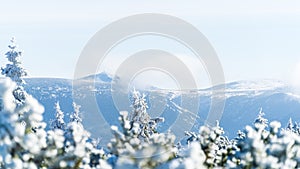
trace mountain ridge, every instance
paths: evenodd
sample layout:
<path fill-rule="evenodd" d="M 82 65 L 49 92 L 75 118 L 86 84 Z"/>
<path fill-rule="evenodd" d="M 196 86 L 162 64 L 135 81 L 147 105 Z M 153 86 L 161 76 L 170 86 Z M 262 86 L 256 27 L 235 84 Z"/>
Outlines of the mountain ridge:
<path fill-rule="evenodd" d="M 243 81 L 231 82 L 225 85 L 225 95 L 226 97 L 224 111 L 220 123 L 229 137 L 234 136 L 237 131 L 247 125 L 251 125 L 262 107 L 266 115 L 266 118 L 271 121 L 275 120 L 279 121 L 283 124 L 287 123 L 290 117 L 296 120 L 300 118 L 300 96 L 293 92 L 292 88 L 283 82 L 276 80 L 264 80 L 260 81 Z M 111 82 L 99 80 L 93 81 L 88 80 L 84 82 L 82 88 L 73 88 L 72 84 L 72 80 L 59 78 L 25 78 L 27 84 L 24 86 L 27 92 L 35 97 L 45 108 L 44 118 L 47 122 L 54 118 L 54 105 L 56 101 L 60 102 L 62 110 L 67 114 L 72 112 L 72 103 L 75 97 L 81 99 L 94 96 L 100 111 L 101 109 L 101 115 L 109 125 L 118 125 L 118 108 L 114 107 L 115 105 L 111 91 Z M 183 95 L 189 99 L 195 99 L 199 101 L 199 107 L 198 112 L 195 112 L 195 117 L 187 117 L 196 121 L 191 130 L 197 130 L 204 122 L 210 109 L 211 97 L 211 91 L 214 87 L 204 89 L 200 89 L 197 91 L 191 91 L 186 93 L 177 91 L 158 89 L 151 91 L 140 91 L 146 93 L 146 98 L 150 100 L 148 109 L 150 116 L 162 115 L 166 119 L 165 123 L 158 129 L 165 131 L 174 123 L 181 113 L 185 113 L 169 101 L 175 103 L 180 106 Z M 82 106 L 83 118 L 90 116 L 90 113 Z M 97 128 L 97 124 L 88 124 L 87 128 Z M 131 111 L 129 98 L 125 106 L 128 107 L 127 111 Z M 81 93 L 72 90 L 84 91 L 90 96 L 85 96 Z M 162 109 L 156 106 L 157 104 L 165 106 Z M 97 135 L 97 131 L 91 131 L 93 135 Z M 109 131 L 109 127 L 104 129 Z M 158 112 L 153 111 L 158 109 Z M 193 105 L 193 103 L 188 104 Z"/>

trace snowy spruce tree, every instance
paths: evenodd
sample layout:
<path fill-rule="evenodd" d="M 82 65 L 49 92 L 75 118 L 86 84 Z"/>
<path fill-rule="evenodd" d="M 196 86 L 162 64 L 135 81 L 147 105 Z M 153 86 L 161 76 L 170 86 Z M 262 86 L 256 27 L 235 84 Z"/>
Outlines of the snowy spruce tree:
<path fill-rule="evenodd" d="M 249 126 L 246 126 L 245 131 L 246 137 L 238 142 L 237 145 L 239 149 L 234 155 L 235 161 L 231 162 L 229 166 L 232 168 L 288 168 L 299 168 L 300 161 L 299 159 L 300 155 L 299 136 L 294 133 L 284 130 L 280 130 L 281 124 L 275 121 L 269 124 L 266 129 L 262 127 L 258 129 L 259 128 L 253 128 Z"/>
<path fill-rule="evenodd" d="M 175 151 L 174 146 L 175 136 L 169 133 L 157 133 L 157 123 L 163 120 L 160 118 L 151 119 L 147 112 L 147 106 L 144 95 L 141 95 L 139 92 L 135 91 L 133 93 L 133 110 L 131 115 L 129 116 L 128 112 L 124 111 L 120 112 L 119 120 L 121 124 L 121 130 L 118 129 L 118 127 L 114 126 L 111 127 L 114 137 L 108 145 L 108 147 L 111 153 L 116 156 L 117 159 L 114 165 L 116 169 L 117 168 L 143 168 L 148 169 L 157 167 L 163 164 L 171 159 L 175 157 Z"/>
<path fill-rule="evenodd" d="M 245 131 L 240 131 L 235 139 L 231 141 L 217 138 L 225 138 L 219 134 L 223 132 L 211 132 L 219 129 L 216 126 L 215 129 L 201 126 L 199 134 L 192 132 L 187 132 L 188 137 L 188 147 L 181 148 L 178 154 L 178 157 L 174 159 L 168 164 L 166 168 L 182 169 L 185 168 L 250 168 L 279 168 L 277 169 L 286 168 L 299 168 L 300 146 L 300 137 L 296 133 L 286 130 L 281 129 L 281 124 L 275 121 L 270 123 L 266 123 L 266 120 L 256 120 L 259 119 L 264 119 L 260 112 L 260 116 L 255 120 L 255 126 L 246 126 Z"/>
<path fill-rule="evenodd" d="M 261 108 L 257 117 L 254 122 L 254 126 L 258 128 L 260 128 L 260 126 L 265 127 L 269 126 L 268 125 L 268 121 L 265 117 L 264 119 L 265 114 L 262 109 L 263 108 Z"/>
<path fill-rule="evenodd" d="M 53 130 L 48 131 L 47 140 L 47 152 L 45 153 L 46 157 L 44 157 L 48 168 L 59 168 L 64 169 L 75 168 L 73 169 L 82 168 L 94 168 L 109 169 L 112 167 L 106 162 L 107 156 L 103 149 L 96 147 L 93 143 L 88 140 L 92 139 L 89 137 L 90 135 L 84 128 L 82 124 L 82 119 L 80 115 L 80 106 L 74 103 L 73 104 L 73 111 L 70 115 L 70 119 L 69 123 L 65 124 L 64 119 L 64 114 L 60 107 L 58 101 L 55 105 L 56 111 L 55 115 L 56 119 L 52 121 L 51 129 Z M 55 154 L 55 158 L 51 157 Z"/>
<path fill-rule="evenodd" d="M 66 125 L 64 121 L 64 112 L 62 112 L 58 101 L 57 103 L 56 101 L 55 106 L 55 119 L 54 119 L 51 121 L 50 126 L 52 130 L 59 129 L 63 130 L 64 132 L 65 128 L 65 124 Z"/>
<path fill-rule="evenodd" d="M 187 144 L 188 146 L 180 150 L 178 154 L 182 162 L 182 164 L 178 165 L 179 168 L 185 166 L 185 168 L 189 168 L 189 166 L 184 164 L 188 162 L 185 160 L 189 161 L 194 157 L 186 156 L 185 151 L 186 153 L 186 151 L 195 153 L 196 148 L 195 144 L 199 145 L 202 151 L 197 153 L 202 155 L 203 153 L 204 157 L 203 164 L 200 166 L 206 166 L 207 168 L 224 167 L 226 166 L 228 159 L 229 161 L 229 156 L 233 154 L 236 149 L 235 142 L 231 141 L 225 136 L 223 136 L 224 132 L 223 127 L 222 129 L 219 125 L 219 121 L 218 123 L 217 121 L 216 126 L 212 127 L 206 126 L 201 126 L 198 133 L 194 132 L 186 132 L 187 137 L 188 136 L 187 140 Z M 198 167 L 194 167 L 197 168 L 201 168 L 199 165 Z M 195 148 L 195 150 L 190 150 L 194 148 Z M 178 163 L 179 162 L 175 162 L 174 164 Z M 183 150 L 183 154 L 182 156 L 182 152 Z"/>
<path fill-rule="evenodd" d="M 2 74 L 10 78 L 15 82 L 16 82 L 18 86 L 20 86 L 24 84 L 25 82 L 23 78 L 23 77 L 27 76 L 27 72 L 22 66 L 21 58 L 22 54 L 22 52 L 18 50 L 16 43 L 14 38 L 11 39 L 11 44 L 7 47 L 9 47 L 9 51 L 5 54 L 9 62 L 4 69 L 3 67 L 2 70 Z"/>
<path fill-rule="evenodd" d="M 206 156 L 199 143 L 195 142 L 191 142 L 188 146 L 189 147 L 180 150 L 180 158 L 177 158 L 173 160 L 168 164 L 164 166 L 164 168 L 177 169 L 203 169 L 208 168 L 205 163 L 206 159 Z"/>
<path fill-rule="evenodd" d="M 296 122 L 295 121 L 293 127 L 294 133 L 295 133 L 299 135 L 300 135 L 300 128 L 298 123 Z"/>
<path fill-rule="evenodd" d="M 227 163 L 227 168 L 293 168 L 300 168 L 299 162 L 300 152 L 300 138 L 297 134 L 286 129 L 282 129 L 280 123 L 276 121 L 271 122 L 270 124 L 266 123 L 268 121 L 262 117 L 261 112 L 259 116 L 255 121 L 254 127 L 246 126 L 241 137 L 237 140 L 236 144 L 238 148 L 233 156 L 231 156 L 231 160 Z M 290 120 L 290 124 L 292 124 L 292 120 Z M 263 119 L 265 120 L 257 120 L 258 119 Z"/>
<path fill-rule="evenodd" d="M 66 126 L 64 131 L 63 154 L 62 158 L 64 161 L 64 166 L 59 168 L 100 168 L 107 169 L 112 168 L 107 164 L 106 160 L 107 157 L 103 149 L 99 149 L 93 145 L 93 143 L 89 141 L 90 137 L 90 133 L 84 129 L 84 127 L 82 124 L 82 119 L 80 115 L 80 106 L 73 102 L 73 111 L 70 115 L 70 121 Z"/>
<path fill-rule="evenodd" d="M 43 116 L 44 108 L 31 95 L 27 94 L 22 85 L 25 83 L 22 77 L 27 74 L 21 66 L 20 58 L 21 52 L 16 51 L 16 46 L 12 39 L 12 45 L 9 46 L 10 50 L 6 55 L 11 64 L 7 64 L 6 68 L 2 68 L 2 73 L 9 78 L 0 79 L 0 168 L 9 169 L 34 169 L 47 168 L 52 169 L 61 168 L 63 169 L 92 168 L 110 169 L 111 167 L 106 161 L 107 155 L 103 150 L 95 146 L 91 143 L 87 141 L 89 136 L 88 132 L 84 130 L 80 113 L 79 106 L 73 103 L 74 111 L 71 115 L 71 121 L 68 125 L 64 125 L 63 116 L 63 112 L 61 111 L 58 102 L 56 105 L 56 120 L 52 124 L 53 130 L 45 131 L 46 124 L 43 120 Z"/>
<path fill-rule="evenodd" d="M 81 106 L 76 104 L 75 102 L 72 103 L 73 109 L 74 110 L 70 115 L 70 123 L 75 122 L 80 125 L 82 125 L 81 122 L 82 124 L 82 119 L 80 113 L 80 108 Z"/>
<path fill-rule="evenodd" d="M 294 124 L 292 118 L 290 118 L 286 128 L 284 129 L 286 130 L 294 133 L 300 135 L 300 129 L 299 125 L 295 120 Z"/>
<path fill-rule="evenodd" d="M 0 168 L 13 168 L 17 169 L 30 168 L 40 168 L 43 163 L 43 158 L 40 158 L 41 152 L 47 147 L 46 140 L 46 134 L 45 130 L 46 124 L 42 121 L 44 116 L 42 116 L 44 109 L 34 98 L 30 96 L 26 97 L 22 105 L 17 105 L 14 97 L 13 92 L 16 88 L 16 84 L 12 82 L 8 79 L 2 79 L 0 82 L 0 96 L 1 100 L 0 123 Z M 22 118 L 22 122 L 19 121 L 18 114 L 23 114 Z"/>
<path fill-rule="evenodd" d="M 293 131 L 293 127 L 294 129 L 293 124 L 292 118 L 290 118 L 286 128 L 286 130 L 291 131 Z"/>
<path fill-rule="evenodd" d="M 153 118 L 152 120 L 151 118 L 147 112 L 148 106 L 146 102 L 145 95 L 135 90 L 132 93 L 132 104 L 133 110 L 130 117 L 130 123 L 134 124 L 139 126 L 138 137 L 144 139 L 148 139 L 152 134 L 157 133 L 157 124 L 164 121 L 164 119 L 160 117 Z"/>
<path fill-rule="evenodd" d="M 21 58 L 22 54 L 22 52 L 18 50 L 16 43 L 14 38 L 11 39 L 11 44 L 7 47 L 9 47 L 9 51 L 5 54 L 7 59 L 9 63 L 4 67 L 1 68 L 2 72 L 1 72 L 4 76 L 8 77 L 17 84 L 17 86 L 15 90 L 13 92 L 15 98 L 18 104 L 20 104 L 24 101 L 27 94 L 23 88 L 23 84 L 25 84 L 25 82 L 24 77 L 27 76 L 27 72 L 22 66 Z"/>

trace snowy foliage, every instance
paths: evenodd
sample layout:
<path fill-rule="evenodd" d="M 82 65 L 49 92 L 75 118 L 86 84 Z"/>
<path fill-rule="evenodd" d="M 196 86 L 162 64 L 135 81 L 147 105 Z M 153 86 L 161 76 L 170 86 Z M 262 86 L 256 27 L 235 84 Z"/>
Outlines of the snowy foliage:
<path fill-rule="evenodd" d="M 92 144 L 87 141 L 89 135 L 84 129 L 82 125 L 76 122 L 70 122 L 67 127 L 66 131 L 56 128 L 55 130 L 45 131 L 46 123 L 43 122 L 43 116 L 44 108 L 34 98 L 29 95 L 25 98 L 24 103 L 20 105 L 16 104 L 13 92 L 17 86 L 9 79 L 0 79 L 0 86 L 1 109 L 0 114 L 0 168 L 17 169 L 52 168 L 111 168 L 105 160 L 106 155 L 102 149 L 95 148 Z M 22 114 L 21 118 L 18 114 Z"/>
<path fill-rule="evenodd" d="M 265 114 L 262 109 L 262 107 L 259 112 L 258 116 L 255 120 L 254 123 L 255 127 L 259 127 L 258 128 L 262 125 L 263 127 L 267 127 L 268 125 L 268 120 L 264 118 Z"/>
<path fill-rule="evenodd" d="M 298 123 L 296 122 L 293 123 L 293 120 L 290 118 L 286 128 L 285 130 L 292 132 L 296 134 L 300 135 L 300 128 Z"/>
<path fill-rule="evenodd" d="M 2 79 L 0 82 L 1 98 L 0 127 L 0 164 L 1 168 L 36 168 L 42 163 L 42 159 L 39 158 L 41 150 L 42 150 L 47 146 L 46 141 L 46 133 L 44 129 L 46 124 L 42 122 L 43 118 L 42 116 L 43 108 L 34 98 L 30 97 L 26 97 L 23 104 L 21 106 L 17 106 L 14 100 L 13 93 L 16 85 L 8 79 Z M 18 114 L 23 114 L 21 121 L 19 121 Z"/>
<path fill-rule="evenodd" d="M 81 106 L 77 105 L 74 101 L 72 105 L 74 110 L 74 111 L 70 116 L 70 122 L 73 122 L 80 123 L 81 125 L 82 119 L 80 115 L 80 107 Z"/>
<path fill-rule="evenodd" d="M 135 89 L 132 93 L 132 103 L 133 111 L 130 116 L 131 117 L 127 121 L 129 120 L 133 130 L 134 130 L 140 139 L 143 139 L 147 140 L 152 134 L 157 133 L 157 124 L 164 121 L 164 119 L 160 117 L 158 117 L 151 119 L 147 112 L 148 107 L 145 98 L 145 94 L 141 94 L 137 91 Z M 121 121 L 124 122 L 124 120 Z"/>
<path fill-rule="evenodd" d="M 222 128 L 220 127 L 218 121 L 215 127 L 211 127 L 205 126 L 200 127 L 199 133 L 191 132 L 186 132 L 187 137 L 188 135 L 187 143 L 188 145 L 188 151 L 195 153 L 194 150 L 189 150 L 189 149 L 193 148 L 197 149 L 197 147 L 199 145 L 201 150 L 201 151 L 198 152 L 198 155 L 202 154 L 201 155 L 204 160 L 201 160 L 205 166 L 210 168 L 219 167 L 225 167 L 227 162 L 229 159 L 229 155 L 232 155 L 236 149 L 235 144 L 234 142 L 229 140 L 227 137 L 223 136 L 224 132 Z M 185 155 L 180 155 L 183 153 L 180 151 L 187 151 L 185 148 L 179 150 L 178 156 L 183 159 L 183 163 L 185 163 L 187 159 L 189 161 L 193 157 L 188 157 Z M 195 144 L 199 144 L 196 147 L 196 145 Z M 181 166 L 182 169 L 182 165 L 178 165 Z M 196 165 L 195 168 L 197 168 Z"/>
<path fill-rule="evenodd" d="M 275 121 L 268 124 L 265 120 L 258 122 L 258 119 L 263 119 L 261 112 L 252 127 L 247 125 L 243 132 L 239 131 L 236 139 L 229 141 L 226 137 L 222 136 L 222 130 L 218 125 L 212 128 L 206 127 L 201 127 L 199 133 L 187 132 L 189 145 L 186 147 L 181 149 L 178 154 L 178 158 L 174 159 L 169 163 L 168 168 L 174 168 L 178 169 L 187 168 L 260 168 L 300 168 L 300 137 L 295 133 L 288 130 L 281 129 L 281 124 Z M 196 156 L 198 160 L 194 160 Z M 263 125 L 257 125 L 258 123 Z"/>
<path fill-rule="evenodd" d="M 24 84 L 25 82 L 23 78 L 23 77 L 27 76 L 27 71 L 23 68 L 21 64 L 21 60 L 22 52 L 17 49 L 17 45 L 15 44 L 15 40 L 13 37 L 11 40 L 11 44 L 7 47 L 9 47 L 9 51 L 5 54 L 9 62 L 4 69 L 3 67 L 2 70 L 2 74 L 10 78 L 15 82 L 16 82 L 18 86 Z"/>
<path fill-rule="evenodd" d="M 143 95 L 136 91 L 134 91 L 133 96 L 133 111 L 130 119 L 127 111 L 120 112 L 119 119 L 122 127 L 121 131 L 115 126 L 111 127 L 114 137 L 108 145 L 109 150 L 118 158 L 115 164 L 115 168 L 154 168 L 166 162 L 175 157 L 175 150 L 174 146 L 175 136 L 169 133 L 157 133 L 157 123 L 162 121 L 164 121 L 160 118 L 151 119 L 146 110 L 147 106 Z"/>
<path fill-rule="evenodd" d="M 143 96 L 137 94 L 136 100 L 140 98 L 129 117 L 128 112 L 120 112 L 120 122 L 121 126 L 120 130 L 115 126 L 111 127 L 114 135 L 107 147 L 108 151 L 98 147 L 96 142 L 92 142 L 89 134 L 81 123 L 82 119 L 80 116 L 80 107 L 73 103 L 74 112 L 70 114 L 70 123 L 64 124 L 64 115 L 57 102 L 55 116 L 57 120 L 52 123 L 54 127 L 49 131 L 45 131 L 46 125 L 43 121 L 43 107 L 33 98 L 29 94 L 25 99 L 22 105 L 17 105 L 13 92 L 17 85 L 9 79 L 1 79 L 0 84 L 0 168 L 16 169 L 53 168 L 61 168 L 65 169 L 72 168 L 100 168 L 107 169 L 114 168 L 118 169 L 123 168 L 143 168 L 150 169 L 154 168 L 189 169 L 216 168 L 300 168 L 300 137 L 298 133 L 298 125 L 291 120 L 286 129 L 282 129 L 279 122 L 274 122 L 268 123 L 261 110 L 253 126 L 246 126 L 243 131 L 239 131 L 236 138 L 230 141 L 225 135 L 218 122 L 214 127 L 204 126 L 200 127 L 198 132 L 187 132 L 186 146 L 177 147 L 175 141 L 175 136 L 170 133 L 158 133 L 156 124 L 152 127 L 144 127 L 151 123 L 155 123 L 160 120 L 152 120 L 145 109 L 141 109 L 139 105 L 147 106 Z M 18 114 L 22 114 L 21 118 Z"/>
<path fill-rule="evenodd" d="M 262 126 L 259 128 L 254 128 L 246 125 L 245 131 L 246 137 L 238 142 L 237 145 L 239 148 L 235 156 L 235 161 L 231 165 L 238 168 L 298 168 L 300 163 L 299 159 L 300 153 L 300 137 L 294 133 L 283 130 L 280 130 L 281 124 L 275 121 L 270 123 L 266 128 Z"/>
<path fill-rule="evenodd" d="M 58 103 L 55 104 L 56 112 L 55 119 L 52 123 L 52 131 L 49 131 L 49 135 L 51 136 L 49 140 L 52 144 L 59 145 L 57 150 L 53 150 L 60 153 L 56 154 L 55 162 L 52 161 L 48 168 L 111 168 L 104 159 L 107 157 L 104 150 L 96 146 L 94 142 L 89 142 L 90 138 L 90 134 L 84 128 L 82 124 L 82 119 L 80 116 L 80 107 L 74 103 L 73 104 L 74 111 L 70 115 L 70 122 L 67 124 L 64 123 L 64 112 L 62 112 Z M 55 137 L 60 138 L 58 142 L 54 139 Z"/>
<path fill-rule="evenodd" d="M 63 129 L 65 129 L 64 114 L 61 110 L 59 103 L 60 102 L 56 102 L 55 105 L 55 119 L 51 121 L 51 125 L 50 123 L 51 126 L 50 126 L 52 130 L 57 129 L 65 130 Z"/>
<path fill-rule="evenodd" d="M 112 126 L 112 130 L 114 134 L 114 137 L 108 145 L 109 150 L 118 158 L 115 167 L 118 168 L 122 168 L 126 166 L 126 168 L 153 168 L 167 161 L 175 156 L 174 148 L 174 144 L 175 136 L 169 133 L 165 134 L 154 133 L 149 136 L 147 140 L 141 139 L 139 136 L 140 131 L 144 129 L 136 123 L 131 123 L 128 119 L 128 112 L 121 112 L 120 119 L 122 127 L 122 131 L 119 131 L 116 126 Z"/>
<path fill-rule="evenodd" d="M 64 113 L 60 108 L 59 102 L 55 104 L 55 110 L 54 119 L 51 123 L 51 129 L 47 131 L 43 116 L 44 108 L 21 87 L 24 82 L 23 77 L 27 74 L 21 66 L 20 57 L 22 53 L 16 50 L 16 46 L 12 40 L 13 44 L 9 46 L 10 50 L 6 55 L 11 64 L 2 69 L 2 73 L 9 78 L 0 79 L 0 168 L 9 169 L 80 169 L 109 169 L 113 168 L 120 169 L 135 169 L 139 168 L 146 169 L 161 169 L 165 168 L 176 169 L 228 168 L 273 168 L 277 169 L 286 168 L 300 168 L 300 131 L 299 124 L 290 119 L 286 128 L 281 128 L 281 123 L 274 121 L 269 123 L 261 109 L 252 126 L 246 126 L 243 130 L 239 130 L 236 137 L 230 141 L 217 121 L 216 126 L 201 126 L 198 132 L 186 131 L 186 145 L 175 144 L 175 136 L 170 133 L 158 133 L 157 128 L 158 123 L 163 122 L 162 118 L 151 118 L 147 112 L 148 107 L 145 96 L 136 91 L 132 92 L 132 105 L 133 109 L 131 113 L 121 111 L 119 119 L 121 128 L 111 126 L 113 137 L 107 147 L 100 148 L 97 141 L 91 137 L 82 124 L 80 106 L 73 102 L 73 111 L 70 115 L 68 124 L 64 119 Z"/>
<path fill-rule="evenodd" d="M 197 142 L 192 142 L 192 143 L 188 145 L 187 149 L 182 149 L 180 153 L 181 158 L 178 158 L 174 160 L 169 164 L 168 168 L 173 169 L 200 169 L 207 168 L 205 164 L 206 157 L 204 152 L 201 147 Z"/>
<path fill-rule="evenodd" d="M 23 77 L 27 76 L 27 72 L 22 66 L 20 57 L 22 56 L 22 52 L 17 50 L 17 45 L 15 44 L 15 40 L 13 37 L 11 40 L 11 44 L 7 47 L 9 47 L 9 51 L 5 54 L 9 62 L 6 66 L 5 68 L 1 67 L 2 72 L 0 73 L 5 76 L 16 82 L 17 86 L 14 90 L 13 93 L 13 95 L 16 101 L 17 105 L 23 104 L 26 96 L 27 96 L 27 94 L 23 88 L 23 86 L 21 85 L 25 84 Z"/>

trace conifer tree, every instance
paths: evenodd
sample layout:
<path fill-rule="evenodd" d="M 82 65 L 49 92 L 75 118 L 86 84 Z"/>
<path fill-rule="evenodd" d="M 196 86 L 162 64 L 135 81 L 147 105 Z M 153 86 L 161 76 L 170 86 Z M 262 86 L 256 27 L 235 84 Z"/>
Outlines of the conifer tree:
<path fill-rule="evenodd" d="M 55 105 L 55 118 L 56 119 L 52 120 L 51 124 L 51 128 L 52 130 L 57 129 L 65 130 L 64 114 L 65 113 L 61 111 L 59 102 L 56 102 Z"/>
<path fill-rule="evenodd" d="M 7 47 L 9 47 L 9 51 L 5 54 L 9 62 L 6 66 L 5 68 L 1 68 L 2 72 L 2 74 L 16 82 L 18 86 L 25 84 L 24 77 L 27 76 L 27 72 L 22 66 L 21 58 L 22 54 L 22 53 L 20 50 L 19 51 L 15 42 L 15 38 L 12 38 L 11 40 L 11 44 Z"/>
<path fill-rule="evenodd" d="M 266 128 L 268 125 L 268 121 L 265 117 L 264 118 L 265 114 L 262 109 L 263 108 L 261 108 L 257 117 L 254 122 L 254 126 L 257 128 L 261 127 Z"/>
<path fill-rule="evenodd" d="M 80 108 L 81 106 L 76 104 L 74 101 L 72 105 L 73 107 L 73 112 L 74 113 L 70 114 L 70 122 L 74 122 L 79 123 L 81 124 L 82 120 L 80 113 Z"/>
<path fill-rule="evenodd" d="M 4 68 L 2 66 L 1 70 L 2 75 L 8 77 L 17 84 L 17 86 L 15 90 L 14 89 L 13 94 L 16 100 L 17 104 L 21 104 L 24 103 L 26 95 L 27 95 L 24 89 L 23 88 L 24 83 L 25 85 L 24 77 L 27 76 L 27 72 L 22 66 L 21 58 L 22 54 L 22 52 L 18 50 L 16 43 L 14 38 L 11 39 L 11 44 L 7 47 L 9 47 L 9 51 L 5 54 L 9 62 Z"/>

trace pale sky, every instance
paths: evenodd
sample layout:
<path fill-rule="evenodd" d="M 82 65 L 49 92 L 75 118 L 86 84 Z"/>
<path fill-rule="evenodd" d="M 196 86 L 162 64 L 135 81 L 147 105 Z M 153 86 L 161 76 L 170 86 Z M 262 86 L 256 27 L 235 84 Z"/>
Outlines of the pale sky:
<path fill-rule="evenodd" d="M 197 27 L 207 38 L 215 49 L 223 67 L 226 81 L 265 79 L 275 79 L 287 81 L 295 81 L 295 77 L 300 77 L 299 67 L 300 59 L 300 1 L 270 1 L 252 0 L 247 2 L 238 0 L 234 1 L 181 1 L 167 0 L 162 2 L 157 0 L 147 1 L 142 0 L 132 1 L 58 1 L 28 1 L 0 1 L 0 63 L 5 64 L 4 53 L 8 50 L 7 46 L 11 37 L 15 36 L 20 48 L 24 51 L 23 59 L 24 67 L 28 69 L 31 77 L 49 77 L 72 78 L 77 60 L 87 41 L 99 30 L 110 23 L 127 16 L 142 13 L 157 13 L 168 14 L 182 19 Z M 126 47 L 119 47 L 110 54 L 112 58 L 121 55 L 125 57 L 134 50 L 137 45 L 139 49 L 159 46 L 154 44 L 164 44 L 162 48 L 168 48 L 172 42 L 166 42 L 162 39 L 146 37 L 142 40 L 138 39 L 130 41 Z M 115 66 L 107 64 L 105 70 Z M 176 51 L 180 54 L 185 49 Z M 145 42 L 142 46 L 137 42 Z M 147 38 L 151 39 L 146 43 Z"/>

